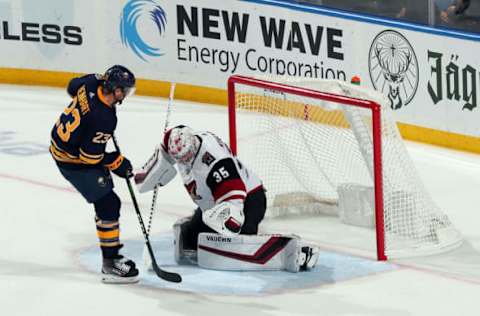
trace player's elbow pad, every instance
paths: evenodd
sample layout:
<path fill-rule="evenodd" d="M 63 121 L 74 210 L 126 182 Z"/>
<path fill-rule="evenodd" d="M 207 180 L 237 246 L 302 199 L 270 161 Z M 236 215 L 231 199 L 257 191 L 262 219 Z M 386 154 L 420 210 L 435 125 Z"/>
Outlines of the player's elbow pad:
<path fill-rule="evenodd" d="M 163 149 L 159 145 L 156 149 L 154 153 L 141 169 L 136 172 L 135 173 L 134 179 L 138 189 L 142 193 L 147 192 L 153 190 L 156 185 L 163 186 L 167 184 L 176 176 L 177 172 L 168 156 Z"/>
<path fill-rule="evenodd" d="M 226 202 L 222 202 L 207 210 L 202 213 L 202 219 L 205 224 L 214 230 L 218 233 L 224 235 L 235 235 L 239 234 L 242 228 L 245 219 L 243 209 L 243 202 L 232 202 L 228 201 Z"/>

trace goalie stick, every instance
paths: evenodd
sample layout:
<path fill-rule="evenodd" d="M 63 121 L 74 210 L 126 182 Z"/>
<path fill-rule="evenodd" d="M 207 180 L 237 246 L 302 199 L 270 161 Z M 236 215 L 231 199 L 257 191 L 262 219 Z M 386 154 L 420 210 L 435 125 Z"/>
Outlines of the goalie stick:
<path fill-rule="evenodd" d="M 152 264 L 153 269 L 157 276 L 167 281 L 174 282 L 178 283 L 182 281 L 182 279 L 180 275 L 176 273 L 166 271 L 160 268 L 157 263 L 150 243 L 149 237 L 146 230 L 139 208 L 132 186 L 129 177 L 125 178 L 129 191 L 139 223 L 144 237 L 145 243 L 149 253 Z M 119 154 L 121 153 L 119 146 L 116 139 L 115 135 L 112 135 L 113 142 L 115 147 Z"/>
<path fill-rule="evenodd" d="M 165 133 L 168 127 L 169 123 L 172 105 L 174 95 L 175 87 L 175 82 L 171 82 L 171 84 L 168 102 L 167 104 L 167 108 L 165 121 L 164 128 L 163 132 Z M 156 207 L 156 202 L 158 194 L 158 190 L 159 186 L 157 185 L 156 185 L 153 192 L 151 205 L 147 230 L 147 234 L 150 234 L 151 226 L 155 209 Z"/>
<path fill-rule="evenodd" d="M 171 82 L 170 91 L 167 106 L 165 122 L 163 132 L 167 132 L 166 131 L 169 125 L 170 116 L 174 94 L 175 88 L 175 82 Z M 151 230 L 152 222 L 155 211 L 157 198 L 159 186 L 157 184 L 154 188 L 152 198 L 149 217 L 147 229 L 147 234 L 149 235 Z M 148 254 L 148 249 L 144 249 L 143 254 L 144 264 L 148 269 L 150 266 L 150 262 Z"/>

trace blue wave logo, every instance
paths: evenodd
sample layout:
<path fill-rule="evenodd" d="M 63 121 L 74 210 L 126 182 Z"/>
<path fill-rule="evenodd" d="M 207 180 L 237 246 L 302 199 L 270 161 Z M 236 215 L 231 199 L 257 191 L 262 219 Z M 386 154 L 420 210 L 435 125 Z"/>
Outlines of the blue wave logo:
<path fill-rule="evenodd" d="M 159 48 L 149 45 L 141 36 L 138 31 L 137 22 L 142 18 L 147 18 L 151 24 L 152 21 L 158 31 L 159 38 L 165 31 L 167 20 L 165 11 L 157 4 L 152 0 L 130 0 L 123 9 L 120 24 L 120 32 L 122 43 L 126 46 L 132 49 L 135 54 L 144 61 L 148 60 L 144 57 L 158 57 L 165 54 Z"/>

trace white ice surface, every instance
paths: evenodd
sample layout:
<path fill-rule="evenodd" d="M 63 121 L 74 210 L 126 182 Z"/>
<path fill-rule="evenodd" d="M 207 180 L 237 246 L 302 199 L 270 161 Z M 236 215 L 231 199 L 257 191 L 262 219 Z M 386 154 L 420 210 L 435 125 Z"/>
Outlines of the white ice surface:
<path fill-rule="evenodd" d="M 98 274 L 82 264 L 81 256 L 97 244 L 92 207 L 83 200 L 60 175 L 46 150 L 51 128 L 68 101 L 66 93 L 59 89 L 24 87 L 0 85 L 0 315 L 180 315 L 399 315 L 478 315 L 480 292 L 480 202 L 480 157 L 409 142 L 408 149 L 425 183 L 435 200 L 465 237 L 466 242 L 462 248 L 445 255 L 398 262 L 399 269 L 346 280 L 338 280 L 303 289 L 287 290 L 259 296 L 219 295 L 208 291 L 188 292 L 160 288 L 146 284 L 120 286 L 100 284 Z M 125 155 L 138 167 L 147 158 L 160 138 L 164 123 L 166 101 L 158 98 L 133 97 L 120 107 L 117 135 Z M 268 221 L 261 228 L 268 232 L 295 232 L 318 244 L 328 251 L 370 259 L 375 256 L 371 251 L 372 238 L 368 236 L 360 243 L 352 239 L 335 224 L 323 219 L 300 219 Z M 197 129 L 208 129 L 227 139 L 226 108 L 175 101 L 170 125 L 185 123 Z M 188 215 L 193 206 L 178 179 L 159 192 L 158 212 L 154 220 L 153 231 L 158 234 L 169 233 L 172 224 L 179 216 Z M 116 189 L 123 202 L 121 223 L 123 240 L 140 243 L 142 236 L 124 182 L 116 180 Z M 150 195 L 138 195 L 143 211 L 149 209 Z"/>

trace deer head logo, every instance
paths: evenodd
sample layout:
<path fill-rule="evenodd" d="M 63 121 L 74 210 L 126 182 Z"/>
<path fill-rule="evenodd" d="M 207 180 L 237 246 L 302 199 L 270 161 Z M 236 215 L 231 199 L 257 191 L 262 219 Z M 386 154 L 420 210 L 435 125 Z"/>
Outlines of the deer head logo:
<path fill-rule="evenodd" d="M 377 35 L 370 48 L 369 61 L 369 66 L 370 76 L 372 83 L 376 89 L 387 95 L 392 109 L 396 110 L 401 108 L 409 103 L 415 95 L 418 85 L 418 65 L 414 50 L 406 39 L 398 32 L 391 30 L 387 30 Z"/>

